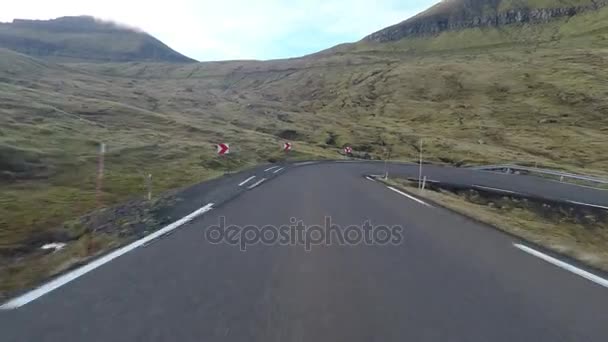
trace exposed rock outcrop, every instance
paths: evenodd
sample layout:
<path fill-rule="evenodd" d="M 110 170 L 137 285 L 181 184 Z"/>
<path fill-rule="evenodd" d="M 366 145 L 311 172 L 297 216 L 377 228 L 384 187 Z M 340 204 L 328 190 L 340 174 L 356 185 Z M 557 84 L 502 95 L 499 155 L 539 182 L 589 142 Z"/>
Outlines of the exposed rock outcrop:
<path fill-rule="evenodd" d="M 501 0 L 453 0 L 445 1 L 418 15 L 401 23 L 391 26 L 367 36 L 363 40 L 381 42 L 393 41 L 408 37 L 437 34 L 444 31 L 480 27 L 495 27 L 512 24 L 525 23 L 544 23 L 556 18 L 569 17 L 585 11 L 596 10 L 608 4 L 608 2 L 591 1 L 587 4 L 570 7 L 561 7 L 540 9 L 534 8 L 517 8 L 499 11 Z"/>

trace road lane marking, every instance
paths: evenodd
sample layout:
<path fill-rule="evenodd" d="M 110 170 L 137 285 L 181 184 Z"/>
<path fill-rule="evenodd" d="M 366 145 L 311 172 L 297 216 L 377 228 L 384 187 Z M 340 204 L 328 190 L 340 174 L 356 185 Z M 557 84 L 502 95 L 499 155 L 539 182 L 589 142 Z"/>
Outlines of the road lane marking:
<path fill-rule="evenodd" d="M 371 181 L 375 182 L 377 181 L 373 178 L 369 176 L 366 176 L 365 178 Z"/>
<path fill-rule="evenodd" d="M 274 166 L 269 168 L 268 168 L 263 171 L 267 172 L 270 171 L 279 167 L 280 166 Z"/>
<path fill-rule="evenodd" d="M 597 284 L 608 288 L 608 280 L 600 277 L 593 274 L 550 256 L 533 249 L 524 245 L 514 243 L 513 245 L 517 248 L 527 253 L 537 257 L 545 261 L 568 271 L 580 276 Z"/>
<path fill-rule="evenodd" d="M 272 172 L 275 174 L 285 169 L 286 168 L 281 168 L 279 169 L 278 169 Z"/>
<path fill-rule="evenodd" d="M 428 207 L 432 207 L 431 205 L 417 198 L 399 190 L 390 186 L 388 186 L 389 189 L 416 202 L 426 206 Z"/>
<path fill-rule="evenodd" d="M 242 186 L 244 185 L 255 178 L 256 178 L 256 176 L 252 176 L 250 177 L 238 184 L 238 186 Z"/>
<path fill-rule="evenodd" d="M 517 194 L 517 193 L 513 191 L 496 188 L 489 187 L 485 186 L 478 185 L 474 185 L 474 187 L 480 188 L 483 189 L 496 191 L 508 193 Z"/>
<path fill-rule="evenodd" d="M 259 180 L 259 181 L 248 187 L 248 189 L 252 189 L 258 186 L 266 180 L 266 178 L 263 178 Z"/>
<path fill-rule="evenodd" d="M 608 210 L 608 207 L 597 205 L 580 202 L 574 201 L 568 201 L 569 203 L 581 205 L 588 206 L 592 207 L 597 208 Z"/>
<path fill-rule="evenodd" d="M 411 177 L 406 178 L 410 181 L 415 182 L 421 182 L 421 180 L 417 178 Z M 425 183 L 442 183 L 439 181 L 430 179 L 426 179 Z M 380 176 L 383 177 L 385 176 Z M 424 179 L 423 180 L 424 182 Z"/>
<path fill-rule="evenodd" d="M 316 164 L 319 162 L 311 161 L 307 161 L 309 162 L 303 162 L 293 164 L 296 166 L 302 166 Z"/>
<path fill-rule="evenodd" d="M 33 290 L 11 300 L 0 306 L 0 310 L 6 310 L 15 309 L 27 304 L 56 289 L 78 278 L 115 259 L 141 246 L 145 245 L 153 240 L 163 236 L 191 221 L 195 218 L 213 209 L 213 203 L 210 203 L 203 207 L 175 222 L 130 244 L 120 248 L 87 264 L 60 276 L 52 280 Z"/>

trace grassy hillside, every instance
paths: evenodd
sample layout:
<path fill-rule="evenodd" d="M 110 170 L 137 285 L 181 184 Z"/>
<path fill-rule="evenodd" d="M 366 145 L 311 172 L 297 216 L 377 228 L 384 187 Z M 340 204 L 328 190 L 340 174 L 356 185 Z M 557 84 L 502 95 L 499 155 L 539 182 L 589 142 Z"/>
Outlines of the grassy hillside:
<path fill-rule="evenodd" d="M 79 60 L 120 62 L 131 61 L 193 62 L 193 60 L 178 53 L 148 34 L 129 28 L 121 27 L 113 23 L 103 22 L 90 17 L 63 17 L 57 19 L 45 21 L 37 20 L 16 20 L 12 23 L 0 23 L 0 48 L 6 48 L 29 55 L 65 61 L 74 61 Z"/>
<path fill-rule="evenodd" d="M 458 18 L 465 19 L 473 17 L 481 17 L 521 9 L 544 9 L 567 8 L 589 6 L 593 6 L 596 2 L 592 0 L 443 0 L 434 6 L 412 18 L 414 19 L 427 18 L 426 17 L 437 16 L 441 18 Z"/>
<path fill-rule="evenodd" d="M 585 49 L 606 47 L 608 36 L 608 9 L 603 9 L 567 18 L 561 18 L 542 25 L 533 25 L 527 24 L 498 27 L 476 28 L 443 32 L 431 37 L 411 37 L 388 43 L 377 43 L 366 41 L 342 46 L 340 52 L 361 53 L 368 51 L 374 55 L 391 53 L 400 54 L 404 52 L 411 54 L 422 53 L 427 54 L 431 52 L 439 53 L 445 51 L 451 53 L 475 52 L 482 53 L 490 49 L 515 47 L 518 51 L 529 52 L 537 48 L 558 48 L 570 49 L 579 47 Z"/>
<path fill-rule="evenodd" d="M 433 38 L 411 38 L 384 44 L 366 42 L 344 45 L 305 58 L 264 62 L 246 61 L 183 64 L 135 62 L 54 64 L 0 48 L 0 258 L 9 257 L 54 238 L 53 231 L 67 220 L 95 209 L 95 177 L 98 143 L 105 142 L 108 146 L 102 203 L 108 205 L 145 195 L 145 175 L 152 172 L 155 192 L 191 184 L 235 169 L 282 158 L 279 145 L 284 138 L 295 142 L 294 158 L 336 158 L 338 149 L 347 143 L 378 158 L 389 148 L 394 159 L 411 160 L 417 157 L 420 137 L 424 139 L 424 155 L 427 160 L 457 165 L 509 162 L 528 163 L 586 173 L 608 176 L 608 68 L 608 8 L 540 25 L 522 25 L 444 32 Z M 220 160 L 214 154 L 214 142 L 230 142 L 235 154 Z"/>
<path fill-rule="evenodd" d="M 12 67 L 0 70 L 0 156 L 2 191 L 0 213 L 0 224 L 7 229 L 0 230 L 0 240 L 4 246 L 18 244 L 26 231 L 35 234 L 61 224 L 65 219 L 85 212 L 94 208 L 96 154 L 99 142 L 105 142 L 108 146 L 103 203 L 110 204 L 134 196 L 143 196 L 144 175 L 153 173 L 155 190 L 160 191 L 189 184 L 221 173 L 227 169 L 215 156 L 213 143 L 238 140 L 234 155 L 228 160 L 235 168 L 266 161 L 279 156 L 279 138 L 256 130 L 265 125 L 263 120 L 249 128 L 230 122 L 224 112 L 236 116 L 230 101 L 221 99 L 213 105 L 206 105 L 189 86 L 176 79 L 150 81 L 93 75 L 66 67 L 36 61 L 32 58 L 1 50 L 1 60 Z M 14 65 L 27 70 L 14 74 Z M 45 208 L 32 216 L 31 208 Z M 303 147 L 299 149 L 303 155 L 311 152 Z M 214 94 L 212 90 L 202 95 L 208 98 Z M 312 155 L 322 155 L 324 151 L 315 151 Z"/>

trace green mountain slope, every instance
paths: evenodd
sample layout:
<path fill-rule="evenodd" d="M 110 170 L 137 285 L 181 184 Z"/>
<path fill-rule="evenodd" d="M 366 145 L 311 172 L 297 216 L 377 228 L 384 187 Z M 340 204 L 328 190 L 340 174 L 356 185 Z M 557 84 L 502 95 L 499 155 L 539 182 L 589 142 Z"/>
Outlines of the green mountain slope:
<path fill-rule="evenodd" d="M 46 21 L 30 20 L 16 20 L 11 23 L 0 23 L 0 47 L 39 57 L 52 57 L 57 60 L 70 61 L 78 60 L 122 62 L 127 61 L 190 62 L 194 61 L 174 51 L 158 40 L 148 34 L 131 29 L 118 26 L 112 23 L 103 22 L 90 17 L 64 17 Z"/>

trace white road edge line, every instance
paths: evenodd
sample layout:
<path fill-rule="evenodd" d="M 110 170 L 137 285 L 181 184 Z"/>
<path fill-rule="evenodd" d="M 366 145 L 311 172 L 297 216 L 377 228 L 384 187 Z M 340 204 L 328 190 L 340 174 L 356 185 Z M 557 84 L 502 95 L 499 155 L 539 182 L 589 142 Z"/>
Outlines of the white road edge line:
<path fill-rule="evenodd" d="M 279 169 L 278 169 L 272 172 L 275 174 L 285 169 L 286 168 L 281 168 Z"/>
<path fill-rule="evenodd" d="M 369 176 L 366 176 L 365 178 L 371 181 L 375 182 L 377 181 L 373 178 Z"/>
<path fill-rule="evenodd" d="M 60 276 L 37 288 L 11 300 L 0 306 L 0 310 L 9 310 L 18 308 L 29 303 L 54 290 L 80 277 L 113 260 L 170 232 L 191 221 L 195 218 L 213 209 L 213 203 L 210 203 L 175 222 L 130 244 L 120 248 L 87 264 Z"/>
<path fill-rule="evenodd" d="M 238 186 L 242 186 L 244 185 L 255 178 L 256 178 L 256 176 L 252 176 L 250 177 L 238 184 Z"/>
<path fill-rule="evenodd" d="M 268 168 L 263 171 L 267 172 L 270 171 L 279 167 L 280 166 L 274 166 L 269 168 Z"/>
<path fill-rule="evenodd" d="M 296 166 L 301 166 L 310 165 L 318 163 L 319 162 L 311 161 L 307 161 L 309 162 L 303 162 L 293 164 Z"/>
<path fill-rule="evenodd" d="M 431 205 L 415 197 L 401 191 L 393 187 L 389 186 L 388 187 L 389 189 L 416 202 L 426 206 L 428 207 L 432 207 Z"/>
<path fill-rule="evenodd" d="M 580 202 L 574 201 L 568 201 L 569 203 L 581 205 L 593 207 L 603 209 L 608 210 L 608 207 L 597 205 Z"/>
<path fill-rule="evenodd" d="M 537 257 L 547 262 L 566 270 L 584 278 L 604 287 L 608 288 L 608 280 L 600 277 L 557 259 L 533 249 L 524 245 L 514 243 L 513 246 L 527 253 Z"/>
<path fill-rule="evenodd" d="M 517 194 L 517 193 L 513 191 L 496 188 L 484 186 L 478 185 L 474 185 L 474 187 L 490 190 L 491 190 L 508 193 Z"/>
<path fill-rule="evenodd" d="M 262 183 L 267 179 L 265 178 L 260 179 L 259 181 L 248 187 L 248 189 L 252 189 L 256 187 Z"/>

